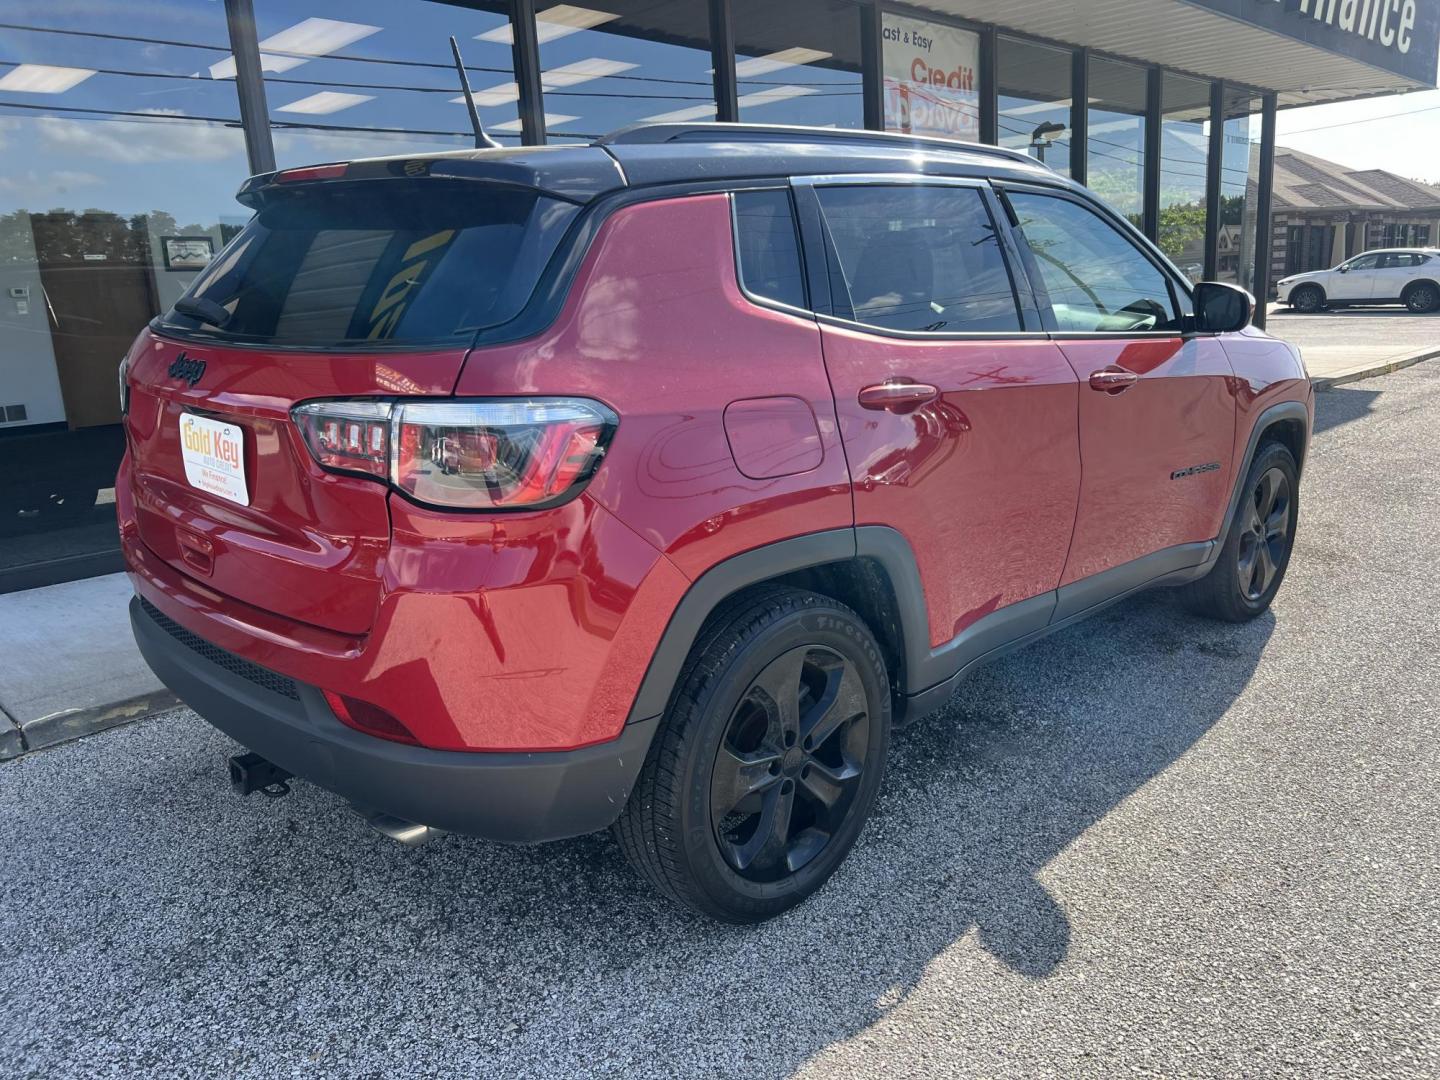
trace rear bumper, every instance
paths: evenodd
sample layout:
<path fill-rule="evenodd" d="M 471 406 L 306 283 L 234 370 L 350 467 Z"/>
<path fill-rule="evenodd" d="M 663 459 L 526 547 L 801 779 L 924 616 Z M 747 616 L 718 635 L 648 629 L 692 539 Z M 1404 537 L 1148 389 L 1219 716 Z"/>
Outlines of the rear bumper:
<path fill-rule="evenodd" d="M 335 717 L 316 688 L 267 670 L 200 639 L 136 597 L 130 603 L 131 622 L 141 653 L 160 679 L 207 721 L 237 741 L 290 772 L 342 796 L 362 809 L 383 812 L 420 824 L 505 842 L 526 843 L 558 839 L 604 829 L 617 818 L 631 791 L 659 719 L 627 724 L 613 741 L 566 752 L 466 752 L 428 749 L 385 741 L 348 728 Z"/>

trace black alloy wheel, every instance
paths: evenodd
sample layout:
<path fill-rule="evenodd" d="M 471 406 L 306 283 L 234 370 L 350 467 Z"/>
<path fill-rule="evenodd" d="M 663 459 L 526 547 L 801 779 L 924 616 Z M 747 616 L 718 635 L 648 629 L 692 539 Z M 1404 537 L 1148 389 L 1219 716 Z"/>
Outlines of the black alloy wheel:
<path fill-rule="evenodd" d="M 1239 585 L 1250 602 L 1259 602 L 1266 594 L 1289 555 L 1291 515 L 1290 511 L 1291 489 L 1290 480 L 1279 467 L 1272 467 L 1264 472 L 1249 494 L 1244 509 L 1243 529 L 1237 551 Z"/>
<path fill-rule="evenodd" d="M 1317 313 L 1324 307 L 1325 299 L 1323 291 L 1318 285 L 1301 285 L 1291 295 L 1290 302 L 1293 309 L 1301 313 Z"/>
<path fill-rule="evenodd" d="M 629 862 L 659 891 L 696 912 L 730 923 L 756 923 L 783 913 L 819 890 L 848 856 L 871 812 L 883 777 L 891 723 L 892 693 L 887 662 L 870 628 L 856 612 L 834 598 L 787 586 L 764 586 L 726 601 L 707 621 L 690 652 L 634 788 L 613 830 Z"/>
<path fill-rule="evenodd" d="M 859 790 L 870 737 L 870 719 L 864 686 L 855 664 L 830 648 L 799 645 L 770 662 L 751 683 L 733 711 L 719 747 L 711 778 L 711 818 L 717 843 L 729 867 L 750 881 L 769 882 L 802 869 L 823 851 L 845 821 Z"/>
<path fill-rule="evenodd" d="M 1195 613 L 1223 621 L 1244 622 L 1258 617 L 1268 609 L 1283 582 L 1291 558 L 1298 522 L 1299 470 L 1294 456 L 1285 445 L 1268 439 L 1261 444 L 1247 470 L 1245 480 L 1220 549 L 1210 570 L 1201 578 L 1180 587 L 1181 600 Z"/>
<path fill-rule="evenodd" d="M 1410 288 L 1405 295 L 1405 304 L 1408 310 L 1417 314 L 1425 314 L 1433 311 L 1440 306 L 1440 289 L 1429 283 L 1420 283 Z"/>

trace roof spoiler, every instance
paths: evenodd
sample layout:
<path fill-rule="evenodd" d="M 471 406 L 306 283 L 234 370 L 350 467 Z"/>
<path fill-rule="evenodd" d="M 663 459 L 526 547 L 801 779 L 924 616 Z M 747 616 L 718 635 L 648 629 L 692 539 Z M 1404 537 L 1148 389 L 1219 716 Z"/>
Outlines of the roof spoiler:
<path fill-rule="evenodd" d="M 412 180 L 425 177 L 479 181 L 537 190 L 550 197 L 581 204 L 626 185 L 622 171 L 610 156 L 592 147 L 535 147 L 495 150 L 466 150 L 406 158 L 378 158 L 300 167 L 251 176 L 240 187 L 235 197 L 242 204 L 256 211 L 278 192 L 327 183 L 383 180 Z"/>

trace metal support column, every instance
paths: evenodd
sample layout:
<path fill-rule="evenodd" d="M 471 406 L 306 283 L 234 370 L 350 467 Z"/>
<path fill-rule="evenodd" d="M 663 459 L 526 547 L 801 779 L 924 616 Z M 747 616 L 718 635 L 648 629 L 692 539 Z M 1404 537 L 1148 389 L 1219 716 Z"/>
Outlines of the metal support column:
<path fill-rule="evenodd" d="M 1202 277 L 1206 280 L 1215 280 L 1218 270 L 1218 248 L 1222 209 L 1221 204 L 1224 145 L 1224 118 L 1225 87 L 1223 81 L 1216 80 L 1211 85 L 1210 126 L 1206 178 L 1206 212 L 1203 269 Z"/>
<path fill-rule="evenodd" d="M 244 134 L 249 168 L 253 174 L 273 172 L 276 166 L 252 4 L 252 0 L 224 0 L 229 37 L 236 69 L 236 86 L 240 117 Z"/>
<path fill-rule="evenodd" d="M 884 130 L 883 21 L 879 2 L 873 1 L 860 7 L 861 31 L 861 55 L 864 120 L 865 129 Z"/>
<path fill-rule="evenodd" d="M 1257 186 L 1256 207 L 1255 267 L 1252 282 L 1256 301 L 1255 326 L 1265 328 L 1272 270 L 1273 231 L 1271 223 L 1276 133 L 1277 98 L 1274 92 L 1263 95 L 1262 103 L 1261 145 Z"/>
<path fill-rule="evenodd" d="M 535 0 L 511 0 L 512 53 L 518 91 L 518 111 L 522 135 L 522 143 L 526 145 L 543 145 L 546 141 L 543 96 L 540 75 L 541 70 L 535 21 Z"/>
<path fill-rule="evenodd" d="M 980 33 L 980 77 L 979 132 L 980 142 L 993 145 L 998 143 L 998 118 L 997 35 L 995 29 L 985 29 Z"/>
<path fill-rule="evenodd" d="M 1152 66 L 1147 70 L 1146 121 L 1144 137 L 1144 158 L 1142 166 L 1143 214 L 1143 231 L 1152 242 L 1157 241 L 1159 233 L 1160 187 L 1162 156 L 1163 72 L 1159 67 Z"/>
<path fill-rule="evenodd" d="M 709 10 L 710 20 L 710 39 L 713 73 L 713 84 L 716 106 L 716 119 L 723 122 L 738 121 L 738 91 L 735 67 L 735 49 L 730 0 L 710 0 Z"/>
<path fill-rule="evenodd" d="M 1070 125 L 1070 167 L 1072 179 L 1082 184 L 1086 183 L 1088 174 L 1088 146 L 1089 50 L 1085 48 L 1077 48 L 1072 55 Z"/>

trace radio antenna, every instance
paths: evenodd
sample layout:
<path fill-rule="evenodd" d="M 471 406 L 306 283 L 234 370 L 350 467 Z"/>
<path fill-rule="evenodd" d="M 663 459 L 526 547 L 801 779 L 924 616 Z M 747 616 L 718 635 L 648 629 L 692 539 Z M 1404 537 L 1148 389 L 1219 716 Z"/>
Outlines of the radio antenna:
<path fill-rule="evenodd" d="M 476 107 L 467 75 L 456 38 L 452 35 L 449 39 L 451 50 L 470 118 L 477 149 L 500 148 L 500 144 L 485 133 Z"/>

